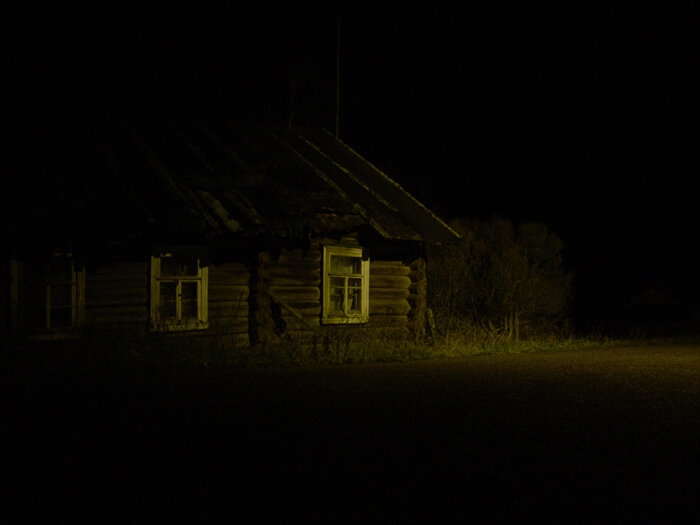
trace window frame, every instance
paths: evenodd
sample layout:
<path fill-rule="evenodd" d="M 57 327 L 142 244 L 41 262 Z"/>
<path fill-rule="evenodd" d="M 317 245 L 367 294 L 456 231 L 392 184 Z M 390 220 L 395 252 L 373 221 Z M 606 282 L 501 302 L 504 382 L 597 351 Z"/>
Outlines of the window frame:
<path fill-rule="evenodd" d="M 56 250 L 42 260 L 46 270 L 41 274 L 42 282 L 38 283 L 28 282 L 26 278 L 26 264 L 24 260 L 12 260 L 10 265 L 11 275 L 10 295 L 11 303 L 11 324 L 25 334 L 28 340 L 35 341 L 69 339 L 78 337 L 85 320 L 85 267 L 77 264 L 72 252 Z M 70 325 L 52 326 L 51 320 L 52 312 L 55 307 L 51 301 L 51 289 L 60 286 L 70 286 Z M 45 320 L 41 328 L 29 324 L 28 315 L 29 301 L 28 286 L 44 287 L 42 295 L 44 304 Z M 53 259 L 70 259 L 70 279 L 59 284 L 52 282 L 49 266 Z"/>
<path fill-rule="evenodd" d="M 369 258 L 361 247 L 354 247 L 335 245 L 328 245 L 323 247 L 322 285 L 323 289 L 322 298 L 322 324 L 360 324 L 367 323 L 369 319 Z M 351 278 L 361 279 L 361 312 L 349 314 L 349 313 L 338 314 L 330 312 L 331 296 L 331 280 L 334 276 L 347 278 L 344 287 L 345 301 L 347 306 L 348 288 L 347 279 Z M 359 274 L 340 274 L 334 275 L 331 271 L 331 259 L 334 256 L 356 257 L 361 259 L 361 270 Z"/>
<path fill-rule="evenodd" d="M 203 259 L 202 254 L 197 254 L 197 275 L 169 276 L 163 276 L 161 270 L 162 259 L 170 257 L 176 258 L 181 251 L 177 249 L 163 249 L 155 252 L 150 259 L 151 278 L 150 311 L 150 330 L 157 332 L 188 331 L 193 330 L 203 330 L 208 328 L 208 265 L 202 265 Z M 181 317 L 182 304 L 181 299 L 181 288 L 183 282 L 197 282 L 197 318 L 183 321 Z M 161 285 L 165 282 L 176 282 L 176 319 L 161 319 Z"/>

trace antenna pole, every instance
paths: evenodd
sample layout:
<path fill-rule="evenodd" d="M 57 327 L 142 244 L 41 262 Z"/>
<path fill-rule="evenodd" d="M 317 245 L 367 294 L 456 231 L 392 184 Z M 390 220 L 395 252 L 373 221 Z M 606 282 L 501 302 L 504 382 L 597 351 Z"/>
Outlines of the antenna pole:
<path fill-rule="evenodd" d="M 339 139 L 339 127 L 340 105 L 340 17 L 337 17 L 337 24 L 336 31 L 337 35 L 336 50 L 336 103 L 335 126 L 335 133 L 336 139 Z"/>

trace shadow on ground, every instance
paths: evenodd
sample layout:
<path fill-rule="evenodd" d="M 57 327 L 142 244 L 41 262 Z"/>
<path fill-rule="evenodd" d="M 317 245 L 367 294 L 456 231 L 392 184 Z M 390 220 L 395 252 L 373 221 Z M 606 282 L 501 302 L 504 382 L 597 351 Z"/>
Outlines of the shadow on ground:
<path fill-rule="evenodd" d="M 508 356 L 482 356 L 462 360 L 321 368 L 123 374 L 74 377 L 53 374 L 9 376 L 5 402 L 5 485 L 16 510 L 27 519 L 39 515 L 62 521 L 84 516 L 103 521 L 178 517 L 199 522 L 215 517 L 240 517 L 252 522 L 303 515 L 322 522 L 417 520 L 472 519 L 535 515 L 570 521 L 617 515 L 649 517 L 683 510 L 697 512 L 695 499 L 700 487 L 700 347 L 676 345 L 616 348 Z"/>

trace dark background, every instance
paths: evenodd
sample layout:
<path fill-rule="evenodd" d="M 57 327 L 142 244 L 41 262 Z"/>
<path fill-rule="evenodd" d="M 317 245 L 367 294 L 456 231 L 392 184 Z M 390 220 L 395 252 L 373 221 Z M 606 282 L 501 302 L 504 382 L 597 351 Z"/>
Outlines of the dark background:
<path fill-rule="evenodd" d="M 309 9 L 233 8 L 225 12 L 102 12 L 26 10 L 8 12 L 4 34 L 3 114 L 10 148 L 26 148 L 35 130 L 63 135 L 70 126 L 114 112 L 172 111 L 335 128 L 337 41 L 340 34 L 340 137 L 444 217 L 489 218 L 496 214 L 520 222 L 534 220 L 545 224 L 565 241 L 565 262 L 575 275 L 574 317 L 581 328 L 611 330 L 662 322 L 683 330 L 691 326 L 697 302 L 698 255 L 695 180 L 700 164 L 698 119 L 700 115 L 698 11 L 691 8 L 624 11 L 563 8 L 547 11 L 480 7 L 331 10 L 317 6 Z"/>

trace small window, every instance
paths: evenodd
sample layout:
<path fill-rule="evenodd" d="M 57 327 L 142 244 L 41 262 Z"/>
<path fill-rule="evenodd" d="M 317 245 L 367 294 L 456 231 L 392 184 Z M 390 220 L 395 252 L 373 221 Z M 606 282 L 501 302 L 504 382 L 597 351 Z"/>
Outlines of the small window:
<path fill-rule="evenodd" d="M 324 250 L 323 265 L 323 322 L 328 324 L 337 323 L 363 323 L 368 321 L 369 299 L 369 260 L 362 255 L 362 248 L 334 246 L 325 246 Z"/>
<path fill-rule="evenodd" d="M 32 260 L 12 264 L 13 277 L 12 282 L 20 285 L 17 301 L 12 303 L 17 307 L 21 304 L 21 315 L 15 315 L 30 339 L 55 339 L 75 336 L 84 319 L 84 268 L 77 268 L 71 253 L 55 252 L 48 259 Z"/>
<path fill-rule="evenodd" d="M 163 250 L 151 257 L 151 329 L 157 331 L 191 330 L 207 328 L 207 305 L 208 267 L 203 265 L 201 256 L 189 250 L 183 251 L 167 251 Z"/>

